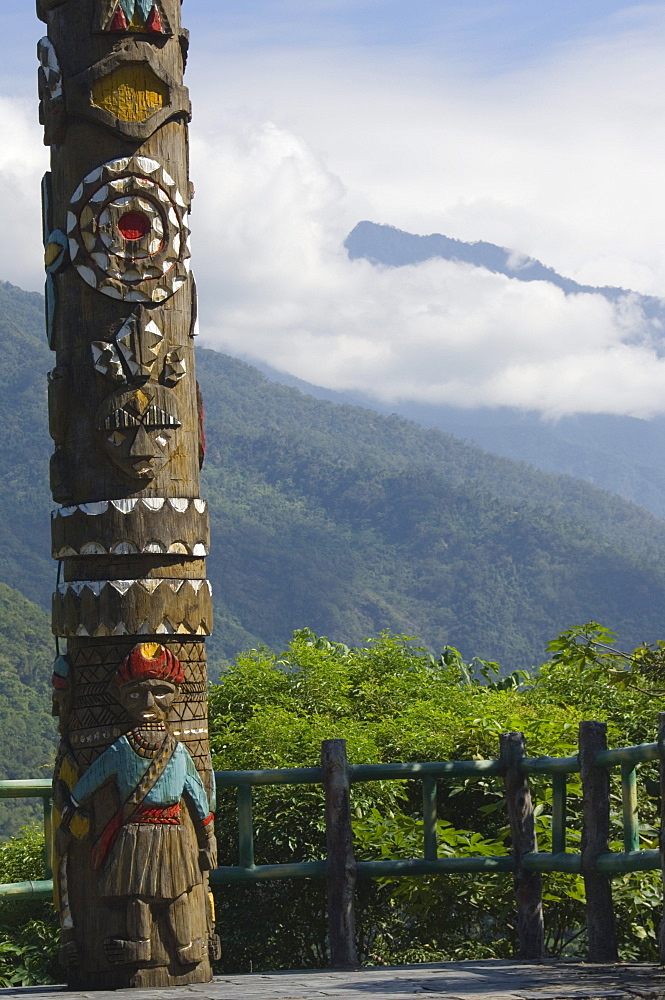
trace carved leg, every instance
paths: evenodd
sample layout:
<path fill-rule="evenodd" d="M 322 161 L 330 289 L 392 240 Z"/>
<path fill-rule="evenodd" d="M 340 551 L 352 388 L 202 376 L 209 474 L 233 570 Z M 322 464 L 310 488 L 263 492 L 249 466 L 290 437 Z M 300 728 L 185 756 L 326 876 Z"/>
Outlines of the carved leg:
<path fill-rule="evenodd" d="M 69 905 L 68 882 L 68 857 L 66 852 L 58 861 L 58 879 L 60 908 L 61 940 L 59 955 L 60 964 L 66 969 L 77 967 L 80 961 L 78 949 L 75 938 L 74 927 Z"/>
<path fill-rule="evenodd" d="M 128 938 L 109 938 L 105 940 L 104 947 L 109 963 L 124 964 L 149 961 L 151 957 L 151 942 L 150 938 L 152 922 L 150 904 L 138 898 L 131 898 L 127 904 L 126 922 Z"/>
<path fill-rule="evenodd" d="M 214 898 L 212 892 L 208 890 L 207 895 L 207 900 L 208 904 L 207 909 L 208 945 L 209 958 L 211 962 L 218 961 L 222 958 L 222 950 L 220 938 L 215 931 L 216 920 Z"/>
<path fill-rule="evenodd" d="M 200 963 L 207 954 L 207 944 L 202 937 L 192 938 L 191 906 L 187 891 L 170 904 L 167 911 L 167 917 L 170 929 L 176 942 L 176 953 L 179 962 L 185 965 Z"/>

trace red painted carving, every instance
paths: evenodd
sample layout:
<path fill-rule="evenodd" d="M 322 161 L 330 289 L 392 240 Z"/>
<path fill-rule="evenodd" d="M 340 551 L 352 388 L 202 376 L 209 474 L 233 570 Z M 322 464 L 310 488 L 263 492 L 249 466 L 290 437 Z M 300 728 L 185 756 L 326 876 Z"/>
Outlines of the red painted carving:
<path fill-rule="evenodd" d="M 124 660 L 116 673 L 116 680 L 119 685 L 154 678 L 160 679 L 176 684 L 181 684 L 184 679 L 184 671 L 177 657 L 168 649 L 160 645 L 151 656 L 144 644 L 138 644 Z"/>
<path fill-rule="evenodd" d="M 163 29 L 162 22 L 159 11 L 156 5 L 154 5 L 148 17 L 146 24 L 147 31 L 155 33 L 163 33 Z"/>
<path fill-rule="evenodd" d="M 122 237 L 126 240 L 131 241 L 136 241 L 144 237 L 150 232 L 151 224 L 146 215 L 140 212 L 132 211 L 122 215 L 117 224 Z"/>
<path fill-rule="evenodd" d="M 118 4 L 112 19 L 109 30 L 115 32 L 125 32 L 128 28 L 128 24 L 126 16 L 122 9 Z"/>
<path fill-rule="evenodd" d="M 155 807 L 139 806 L 132 818 L 132 822 L 136 823 L 151 824 L 162 824 L 177 825 L 180 821 L 180 802 L 171 805 L 162 807 Z"/>

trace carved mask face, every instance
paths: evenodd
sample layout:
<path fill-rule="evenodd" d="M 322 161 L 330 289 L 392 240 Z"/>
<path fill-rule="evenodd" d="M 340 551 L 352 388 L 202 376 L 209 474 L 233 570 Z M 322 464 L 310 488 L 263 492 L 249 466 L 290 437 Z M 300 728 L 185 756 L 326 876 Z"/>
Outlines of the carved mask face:
<path fill-rule="evenodd" d="M 175 698 L 177 691 L 176 685 L 168 681 L 156 678 L 126 683 L 119 688 L 118 698 L 132 721 L 138 724 L 152 722 L 165 722 L 170 708 Z"/>
<path fill-rule="evenodd" d="M 104 401 L 98 412 L 97 426 L 102 435 L 107 456 L 121 471 L 129 479 L 146 482 L 152 480 L 169 461 L 177 445 L 178 430 L 181 426 L 175 394 L 168 387 L 152 384 L 146 386 L 114 393 Z"/>

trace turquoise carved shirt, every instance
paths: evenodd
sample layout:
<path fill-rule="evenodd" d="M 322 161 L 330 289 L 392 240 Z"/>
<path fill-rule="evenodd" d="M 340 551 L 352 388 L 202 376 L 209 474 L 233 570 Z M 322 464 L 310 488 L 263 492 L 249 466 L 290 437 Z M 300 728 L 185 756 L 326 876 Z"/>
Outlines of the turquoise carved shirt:
<path fill-rule="evenodd" d="M 211 810 L 207 795 L 190 753 L 182 743 L 178 742 L 174 752 L 162 773 L 143 801 L 147 807 L 161 807 L 175 805 L 185 795 L 196 817 L 203 822 L 210 814 Z M 136 754 L 124 734 L 92 764 L 72 789 L 72 797 L 79 803 L 85 802 L 108 778 L 115 777 L 122 801 L 126 800 L 140 781 L 151 761 Z"/>

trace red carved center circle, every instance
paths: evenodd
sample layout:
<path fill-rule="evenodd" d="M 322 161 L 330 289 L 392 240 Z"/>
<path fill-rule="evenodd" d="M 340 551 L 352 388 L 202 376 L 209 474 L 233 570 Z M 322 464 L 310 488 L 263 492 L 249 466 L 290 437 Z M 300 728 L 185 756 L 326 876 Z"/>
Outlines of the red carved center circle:
<path fill-rule="evenodd" d="M 132 241 L 137 241 L 146 236 L 151 231 L 151 225 L 150 221 L 146 215 L 137 211 L 131 211 L 122 215 L 118 221 L 117 225 L 121 235 L 125 240 Z"/>

